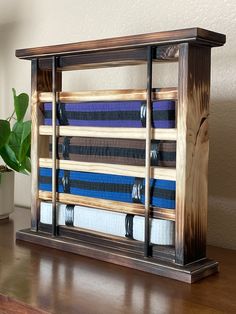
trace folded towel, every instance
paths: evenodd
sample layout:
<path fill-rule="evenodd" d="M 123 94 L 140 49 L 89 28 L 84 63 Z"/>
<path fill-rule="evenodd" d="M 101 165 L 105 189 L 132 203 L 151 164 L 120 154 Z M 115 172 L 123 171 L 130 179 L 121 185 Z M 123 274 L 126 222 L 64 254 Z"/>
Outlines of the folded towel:
<path fill-rule="evenodd" d="M 144 241 L 144 225 L 145 221 L 144 217 L 133 215 L 107 211 L 94 208 L 57 204 L 57 225 L 68 225 L 117 236 L 124 237 L 126 236 L 140 241 Z M 165 245 L 174 245 L 174 222 L 165 220 L 155 219 L 150 219 L 150 242 L 154 244 Z M 40 222 L 46 224 L 52 224 L 52 207 L 51 203 L 41 202 L 40 211 Z"/>

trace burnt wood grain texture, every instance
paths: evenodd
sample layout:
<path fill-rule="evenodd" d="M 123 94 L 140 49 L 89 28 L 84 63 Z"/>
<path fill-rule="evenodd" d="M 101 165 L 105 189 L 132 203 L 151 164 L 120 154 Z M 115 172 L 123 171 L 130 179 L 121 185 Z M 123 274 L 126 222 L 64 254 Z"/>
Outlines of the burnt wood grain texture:
<path fill-rule="evenodd" d="M 110 90 L 90 90 L 75 92 L 59 92 L 59 100 L 62 102 L 67 102 L 72 103 L 90 101 L 117 101 L 140 100 L 147 100 L 147 89 L 118 89 L 114 90 L 108 89 Z M 167 88 L 153 88 L 152 93 L 153 101 L 162 100 L 178 100 L 178 89 L 175 87 L 169 87 Z M 39 93 L 39 98 L 40 102 L 52 102 L 52 93 L 41 92 L 43 93 Z"/>
<path fill-rule="evenodd" d="M 112 248 L 124 254 L 129 253 L 133 253 L 139 256 L 143 256 L 144 247 L 144 243 L 140 241 L 106 234 L 105 233 L 97 232 L 80 228 L 74 227 L 62 226 L 58 226 L 58 235 L 63 237 L 68 238 L 74 239 L 80 241 L 80 243 L 89 244 L 95 245 L 101 248 Z M 150 252 L 153 257 L 158 259 L 163 260 L 174 262 L 175 256 L 174 246 L 154 245 L 152 244 L 150 247 Z M 44 232 L 50 234 L 51 230 L 51 225 L 39 223 L 39 231 Z"/>
<path fill-rule="evenodd" d="M 33 48 L 29 48 L 18 50 L 16 50 L 16 57 L 24 59 L 30 59 L 36 57 L 57 55 L 55 54 L 64 55 L 74 53 L 78 53 L 90 51 L 94 51 L 118 49 L 123 49 L 153 45 L 153 46 L 185 42 L 192 42 L 190 41 L 209 46 L 222 46 L 226 41 L 225 35 L 199 28 L 188 28 L 190 29 L 185 29 L 152 33 L 119 37 L 96 40 L 67 44 Z"/>
<path fill-rule="evenodd" d="M 204 259 L 191 264 L 184 267 L 176 265 L 171 262 L 164 261 L 151 257 L 147 259 L 136 254 L 127 252 L 123 253 L 112 248 L 106 248 L 78 241 L 73 239 L 60 236 L 52 238 L 51 235 L 47 235 L 46 233 L 40 232 L 35 233 L 28 229 L 17 232 L 16 236 L 17 240 L 22 240 L 39 245 L 77 254 L 123 266 L 166 277 L 189 283 L 192 283 L 205 277 L 215 273 L 218 271 L 218 263 L 209 259 Z"/>
<path fill-rule="evenodd" d="M 32 178 L 31 193 L 31 212 L 32 216 L 31 221 L 31 226 L 32 230 L 37 231 L 38 227 L 39 215 L 39 208 L 38 187 L 39 165 L 39 156 L 44 156 L 48 154 L 48 144 L 49 146 L 48 138 L 39 135 L 39 127 L 43 122 L 43 118 L 42 105 L 39 101 L 39 97 L 38 96 L 40 92 L 48 92 L 52 90 L 52 72 L 40 70 L 38 66 L 38 59 L 36 58 L 31 61 L 31 116 L 32 124 L 31 147 L 31 161 L 32 167 L 31 174 Z M 61 91 L 61 73 L 57 72 L 57 76 L 58 87 Z"/>
<path fill-rule="evenodd" d="M 80 126 L 82 127 L 72 126 L 57 126 L 58 136 L 71 136 L 73 137 L 79 134 L 81 138 L 82 137 L 105 138 L 128 139 L 145 140 L 145 128 L 124 128 L 102 127 L 104 128 L 96 127 L 86 127 Z M 152 139 L 155 140 L 172 141 L 176 141 L 177 137 L 177 132 L 176 128 L 171 128 L 166 129 L 160 128 L 152 129 Z M 40 135 L 51 136 L 52 134 L 52 127 L 47 125 L 41 125 L 39 129 Z M 43 158 L 49 157 L 49 153 L 45 156 L 40 156 Z"/>
<path fill-rule="evenodd" d="M 88 206 L 94 208 L 104 209 L 104 210 L 137 215 L 144 216 L 145 212 L 145 208 L 143 204 L 129 203 L 122 202 L 95 198 L 70 194 L 62 193 L 58 193 L 58 202 L 65 204 L 70 204 L 84 206 Z M 155 207 L 150 209 L 150 217 L 168 220 L 175 221 L 175 210 Z M 39 199 L 46 201 L 52 201 L 52 193 L 47 191 L 39 190 Z"/>
<path fill-rule="evenodd" d="M 138 48 L 127 49 L 119 50 L 111 50 L 100 51 L 84 52 L 77 54 L 73 54 L 61 55 L 59 58 L 58 67 L 58 71 L 77 70 L 99 68 L 108 67 L 127 66 L 145 64 L 146 62 L 146 47 L 140 47 Z M 167 62 L 177 61 L 179 51 L 177 43 L 176 45 L 172 45 L 156 47 L 153 50 L 152 56 L 153 58 L 153 62 Z M 39 68 L 43 70 L 51 70 L 52 66 L 50 57 L 39 58 Z"/>
<path fill-rule="evenodd" d="M 180 45 L 179 68 L 179 94 L 177 124 L 178 133 L 177 138 L 176 169 L 176 263 L 184 265 L 205 257 L 206 253 L 207 213 L 208 187 L 208 153 L 209 149 L 208 128 L 209 105 L 210 89 L 210 65 L 211 51 L 209 47 L 201 47 L 192 45 L 188 43 Z"/>
<path fill-rule="evenodd" d="M 145 177 L 145 167 L 141 166 L 114 164 L 92 162 L 88 162 L 65 160 L 57 160 L 57 164 L 59 168 L 65 170 L 80 171 L 94 173 L 109 174 L 124 175 L 138 177 Z M 172 167 L 151 167 L 150 172 L 150 176 L 151 178 L 167 180 L 176 180 L 176 169 Z M 40 167 L 52 168 L 53 163 L 52 159 L 44 158 L 40 158 L 39 163 Z"/>

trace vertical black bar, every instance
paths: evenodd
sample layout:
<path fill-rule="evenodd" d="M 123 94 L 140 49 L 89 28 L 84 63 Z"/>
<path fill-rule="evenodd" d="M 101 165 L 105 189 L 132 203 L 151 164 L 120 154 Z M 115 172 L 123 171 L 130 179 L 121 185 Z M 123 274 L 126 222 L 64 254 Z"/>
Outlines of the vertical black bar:
<path fill-rule="evenodd" d="M 56 204 L 57 182 L 57 159 L 56 161 L 57 155 L 57 136 L 56 132 L 57 132 L 56 128 L 57 118 L 56 116 L 57 108 L 57 59 L 54 55 L 52 58 L 52 235 L 55 236 L 57 235 L 57 215 Z"/>
<path fill-rule="evenodd" d="M 31 64 L 31 116 L 32 126 L 31 131 L 32 129 L 31 140 L 31 163 L 32 167 L 31 174 L 32 178 L 31 187 L 31 231 L 38 231 L 39 220 L 40 214 L 39 215 L 40 209 L 40 204 L 38 195 L 39 185 L 39 132 L 38 127 L 39 129 L 38 105 L 39 107 L 38 101 L 38 97 L 39 81 L 41 77 L 38 65 L 38 59 L 33 57 Z"/>
<path fill-rule="evenodd" d="M 151 138 L 151 120 L 152 98 L 152 47 L 148 45 L 147 50 L 147 97 L 146 120 L 146 143 L 145 166 L 145 234 L 144 253 L 144 257 L 148 257 L 150 254 L 150 224 L 149 220 L 150 214 L 150 174 L 151 158 L 150 154 Z"/>

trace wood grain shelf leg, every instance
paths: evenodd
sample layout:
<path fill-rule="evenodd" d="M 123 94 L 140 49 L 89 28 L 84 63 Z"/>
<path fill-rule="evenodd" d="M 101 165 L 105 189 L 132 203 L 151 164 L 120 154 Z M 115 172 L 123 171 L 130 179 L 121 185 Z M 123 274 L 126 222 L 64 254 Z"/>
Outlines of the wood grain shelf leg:
<path fill-rule="evenodd" d="M 39 125 L 43 124 L 43 120 L 42 105 L 39 100 L 39 93 L 43 92 L 47 92 L 51 91 L 52 83 L 52 72 L 48 71 L 39 70 L 38 59 L 33 59 L 31 67 L 31 77 L 32 81 L 31 92 L 31 114 L 32 126 L 31 149 L 32 177 L 31 200 L 31 230 L 36 231 L 38 230 L 39 214 L 39 209 L 40 203 L 38 195 L 39 191 L 38 187 L 39 167 L 39 156 L 46 155 L 48 150 L 48 138 L 46 137 L 39 136 Z M 57 73 L 57 79 L 59 88 L 61 88 L 61 73 Z"/>
<path fill-rule="evenodd" d="M 38 66 L 38 59 L 33 59 L 31 67 L 31 77 L 32 81 L 31 92 L 31 113 L 32 127 L 31 148 L 32 178 L 31 201 L 31 228 L 34 232 L 38 230 L 39 214 L 39 208 L 38 187 L 39 165 L 39 157 L 40 151 L 45 149 L 45 144 L 44 140 L 40 141 L 39 136 L 39 125 L 42 124 L 43 118 L 41 107 L 38 97 L 39 92 L 44 91 L 51 91 L 51 84 L 52 80 L 51 73 L 40 70 Z"/>
<path fill-rule="evenodd" d="M 176 187 L 176 263 L 182 265 L 194 262 L 205 257 L 206 253 L 207 209 L 208 185 L 208 152 L 209 148 L 208 133 L 209 99 L 210 93 L 210 47 L 202 47 L 184 43 L 179 46 L 179 96 L 178 107 L 177 128 Z"/>

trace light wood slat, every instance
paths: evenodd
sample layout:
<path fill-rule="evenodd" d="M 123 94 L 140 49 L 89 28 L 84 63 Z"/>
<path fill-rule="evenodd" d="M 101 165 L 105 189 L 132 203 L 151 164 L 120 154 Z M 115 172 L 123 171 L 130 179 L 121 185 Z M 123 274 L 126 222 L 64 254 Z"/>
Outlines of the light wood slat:
<path fill-rule="evenodd" d="M 138 177 L 145 177 L 145 167 L 140 166 L 122 165 L 114 164 L 100 163 L 82 162 L 67 160 L 58 160 L 58 165 L 59 169 L 75 171 L 91 172 L 96 173 L 110 174 L 127 176 Z M 151 167 L 151 177 L 155 179 L 172 180 L 176 180 L 176 169 L 172 168 L 164 167 Z M 40 167 L 52 168 L 52 159 L 44 158 L 40 158 L 39 163 Z"/>
<path fill-rule="evenodd" d="M 127 203 L 123 202 L 94 198 L 62 193 L 58 193 L 57 198 L 58 202 L 66 204 L 71 204 L 75 205 L 86 206 L 94 208 L 103 209 L 108 211 L 119 212 L 128 214 L 132 214 L 142 216 L 144 216 L 144 205 L 142 204 Z M 154 207 L 153 210 L 153 217 L 161 219 L 170 220 L 175 221 L 175 210 L 171 209 L 167 209 Z M 39 190 L 39 199 L 46 201 L 52 201 L 52 194 L 51 192 Z"/>
<path fill-rule="evenodd" d="M 31 231 L 38 231 L 39 213 L 38 188 L 39 164 L 38 156 L 41 154 L 41 156 L 48 156 L 48 152 L 49 142 L 47 137 L 39 137 L 39 127 L 43 122 L 42 104 L 40 104 L 38 96 L 41 91 L 47 92 L 52 90 L 52 77 L 51 72 L 47 71 L 40 70 L 39 67 L 38 60 L 33 58 L 31 65 L 31 119 L 32 123 L 31 142 L 31 175 L 32 179 L 31 184 Z M 58 91 L 61 87 L 61 73 L 57 73 L 57 79 Z"/>
<path fill-rule="evenodd" d="M 126 128 L 94 127 L 88 127 L 66 126 L 59 126 L 57 135 L 61 136 L 68 136 L 91 137 L 108 138 L 131 139 L 136 139 L 145 140 L 145 128 Z M 175 141 L 177 138 L 177 130 L 173 128 L 174 129 L 168 128 L 170 129 L 152 129 L 152 139 L 159 140 L 171 140 Z M 39 135 L 52 135 L 52 126 L 47 126 L 41 125 L 39 128 Z"/>
<path fill-rule="evenodd" d="M 59 100 L 62 102 L 67 102 L 74 103 L 72 102 L 93 101 L 109 101 L 142 100 L 146 100 L 147 96 L 147 92 L 146 89 L 123 89 L 121 90 L 97 90 L 74 92 L 61 92 L 59 95 Z M 177 88 L 173 87 L 168 88 L 161 88 L 153 91 L 153 100 L 176 100 L 178 96 L 177 95 Z M 39 94 L 39 102 L 52 102 L 52 93 L 48 92 L 43 92 Z"/>

